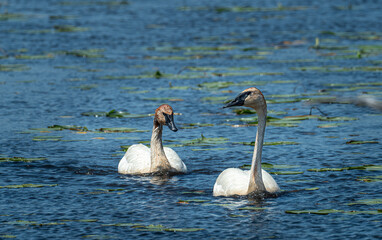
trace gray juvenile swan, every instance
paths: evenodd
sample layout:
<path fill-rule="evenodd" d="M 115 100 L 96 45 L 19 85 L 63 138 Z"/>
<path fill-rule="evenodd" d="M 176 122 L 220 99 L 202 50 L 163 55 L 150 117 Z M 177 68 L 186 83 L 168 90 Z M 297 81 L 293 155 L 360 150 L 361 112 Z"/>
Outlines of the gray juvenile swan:
<path fill-rule="evenodd" d="M 218 177 L 214 186 L 213 191 L 214 196 L 248 195 L 254 193 L 268 192 L 273 193 L 280 191 L 279 186 L 270 174 L 261 168 L 261 159 L 267 115 L 267 107 L 265 99 L 263 95 L 259 89 L 254 87 L 246 89 L 242 92 L 233 100 L 223 107 L 225 108 L 235 106 L 246 106 L 255 109 L 258 116 L 258 124 L 255 145 L 251 168 L 248 172 L 237 168 L 229 168 L 223 171 Z"/>
<path fill-rule="evenodd" d="M 163 147 L 162 140 L 162 135 L 163 125 L 167 125 L 170 129 L 175 132 L 178 130 L 175 125 L 173 115 L 173 110 L 171 106 L 165 104 L 158 107 L 155 112 L 150 148 L 142 144 L 135 144 L 129 147 L 127 151 L 119 163 L 118 168 L 118 172 L 122 174 L 136 174 L 159 173 L 163 174 L 172 173 L 187 173 L 187 168 L 176 152 L 172 149 L 167 147 Z"/>

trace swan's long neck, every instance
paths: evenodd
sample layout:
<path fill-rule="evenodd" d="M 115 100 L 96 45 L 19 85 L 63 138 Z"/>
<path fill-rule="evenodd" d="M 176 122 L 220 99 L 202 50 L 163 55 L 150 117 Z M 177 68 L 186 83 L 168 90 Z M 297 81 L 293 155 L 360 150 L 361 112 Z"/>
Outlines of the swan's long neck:
<path fill-rule="evenodd" d="M 266 105 L 261 108 L 257 108 L 255 109 L 258 115 L 258 124 L 256 138 L 255 142 L 253 158 L 252 159 L 252 163 L 250 171 L 250 177 L 248 190 L 248 194 L 255 192 L 258 192 L 265 191 L 265 187 L 262 178 L 262 173 L 261 162 L 262 150 L 266 125 L 267 111 Z"/>
<path fill-rule="evenodd" d="M 151 165 L 150 172 L 166 172 L 170 170 L 171 166 L 165 154 L 162 142 L 162 132 L 163 128 L 161 124 L 158 123 L 156 119 L 154 119 L 154 124 L 152 132 L 151 143 Z"/>

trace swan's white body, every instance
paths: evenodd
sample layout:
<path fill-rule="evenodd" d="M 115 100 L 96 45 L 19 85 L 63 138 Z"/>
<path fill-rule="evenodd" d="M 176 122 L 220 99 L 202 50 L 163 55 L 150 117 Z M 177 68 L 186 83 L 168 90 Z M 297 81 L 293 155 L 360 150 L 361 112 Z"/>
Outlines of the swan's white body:
<path fill-rule="evenodd" d="M 223 171 L 218 177 L 214 186 L 213 193 L 214 196 L 248 195 L 254 193 L 268 192 L 273 193 L 280 191 L 280 189 L 278 185 L 271 175 L 261 168 L 261 159 L 263 142 L 266 124 L 267 108 L 265 99 L 260 90 L 256 88 L 250 88 L 245 90 L 235 99 L 226 105 L 225 107 L 238 106 L 245 106 L 254 108 L 258 115 L 258 126 L 251 168 L 248 172 L 237 168 L 230 168 Z"/>
<path fill-rule="evenodd" d="M 162 140 L 163 125 L 167 125 L 173 131 L 177 131 L 173 118 L 173 111 L 170 105 L 164 104 L 157 108 L 155 114 L 153 127 L 150 148 L 149 148 L 142 144 L 135 144 L 129 147 L 129 148 L 119 163 L 118 168 L 118 172 L 122 174 L 138 174 L 157 173 L 161 174 L 176 173 L 187 173 L 187 168 L 176 152 L 172 149 L 167 147 L 163 147 Z"/>
<path fill-rule="evenodd" d="M 214 187 L 213 192 L 214 196 L 224 196 L 243 195 L 247 195 L 249 186 L 250 178 L 250 170 L 244 171 L 238 168 L 228 168 L 221 173 L 217 179 Z M 280 189 L 278 185 L 271 175 L 262 168 L 262 180 L 264 184 L 266 191 L 272 193 L 278 192 Z"/>
<path fill-rule="evenodd" d="M 130 146 L 126 153 L 120 161 L 118 167 L 118 172 L 122 174 L 140 174 L 151 173 L 151 150 L 146 146 L 142 144 L 135 144 Z M 164 147 L 164 151 L 167 158 L 172 168 L 181 173 L 187 173 L 187 167 L 174 150 L 168 147 Z"/>

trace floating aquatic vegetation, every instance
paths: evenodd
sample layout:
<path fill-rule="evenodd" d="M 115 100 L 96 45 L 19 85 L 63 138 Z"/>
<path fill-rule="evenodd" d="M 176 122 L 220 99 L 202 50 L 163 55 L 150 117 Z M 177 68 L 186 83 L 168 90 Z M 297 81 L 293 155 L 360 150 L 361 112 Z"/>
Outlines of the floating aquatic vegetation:
<path fill-rule="evenodd" d="M 96 84 L 89 84 L 85 85 L 82 85 L 73 87 L 81 90 L 90 90 L 98 87 L 98 85 Z"/>
<path fill-rule="evenodd" d="M 50 59 L 54 58 L 54 55 L 50 53 L 43 55 L 16 55 L 15 57 L 16 59 L 27 60 L 33 60 L 46 59 Z"/>
<path fill-rule="evenodd" d="M 80 195 L 85 194 L 97 195 L 100 194 L 115 194 L 119 195 L 127 193 L 132 191 L 133 190 L 119 189 L 96 189 L 96 190 L 91 192 L 79 193 Z"/>
<path fill-rule="evenodd" d="M 320 128 L 333 128 L 345 125 L 348 125 L 348 123 L 337 123 L 339 122 L 335 123 L 321 124 L 316 127 Z"/>
<path fill-rule="evenodd" d="M 366 176 L 357 178 L 357 181 L 370 182 L 382 182 L 382 175 L 378 175 L 380 176 Z"/>
<path fill-rule="evenodd" d="M 339 168 L 319 168 L 307 169 L 307 171 L 314 172 L 318 172 L 335 171 L 353 170 L 359 170 L 376 171 L 382 171 L 382 165 L 364 165 L 360 166 L 345 167 Z"/>
<path fill-rule="evenodd" d="M 100 235 L 93 234 L 89 235 L 83 235 L 82 238 L 98 239 L 115 239 L 116 237 L 109 235 Z"/>
<path fill-rule="evenodd" d="M 190 129 L 200 127 L 205 127 L 214 126 L 214 124 L 206 123 L 183 123 L 182 126 L 184 126 L 180 128 L 185 129 Z"/>
<path fill-rule="evenodd" d="M 299 71 L 310 71 L 329 72 L 351 72 L 355 71 L 370 72 L 378 72 L 382 71 L 382 67 L 372 66 L 359 66 L 349 67 L 329 66 L 307 66 L 305 67 L 293 67 L 289 68 L 292 70 Z"/>
<path fill-rule="evenodd" d="M 278 145 L 299 145 L 299 143 L 298 142 L 288 141 L 278 141 L 274 142 L 264 142 L 263 146 Z M 255 141 L 251 142 L 236 142 L 236 144 L 249 145 L 253 146 L 255 145 Z"/>
<path fill-rule="evenodd" d="M 50 18 L 48 19 L 53 20 L 63 20 L 74 19 L 77 17 L 73 16 L 57 15 L 52 15 L 48 17 Z"/>
<path fill-rule="evenodd" d="M 351 141 L 347 141 L 346 144 L 379 144 L 379 142 L 377 141 L 365 141 L 353 140 L 349 140 Z"/>
<path fill-rule="evenodd" d="M 315 187 L 311 188 L 305 188 L 304 190 L 308 191 L 312 191 L 319 190 L 319 188 L 318 187 Z"/>
<path fill-rule="evenodd" d="M 350 203 L 346 204 L 348 205 L 375 205 L 382 204 L 382 199 L 363 199 Z M 382 214 L 382 210 L 377 210 L 380 211 L 381 211 Z"/>
<path fill-rule="evenodd" d="M 190 140 L 182 141 L 181 144 L 175 146 L 208 146 L 218 144 L 228 143 L 228 138 L 221 138 L 223 137 L 215 138 L 210 138 L 204 137 L 204 136 L 202 133 L 200 138 L 198 138 Z"/>
<path fill-rule="evenodd" d="M 56 32 L 81 32 L 90 30 L 88 28 L 72 26 L 73 25 L 55 25 L 54 28 Z"/>
<path fill-rule="evenodd" d="M 234 214 L 230 214 L 227 216 L 236 218 L 239 217 L 250 217 L 247 215 L 240 215 Z"/>
<path fill-rule="evenodd" d="M 178 200 L 177 204 L 178 203 L 182 203 L 181 204 L 187 203 L 185 204 L 192 203 L 204 203 L 209 201 L 210 200 L 200 199 L 189 199 L 187 200 Z"/>
<path fill-rule="evenodd" d="M 191 149 L 191 151 L 218 151 L 225 150 L 228 148 L 207 148 L 203 149 Z"/>
<path fill-rule="evenodd" d="M 54 187 L 59 185 L 57 184 L 20 184 L 18 185 L 14 185 L 0 186 L 0 190 L 2 188 L 7 188 L 11 189 L 18 188 L 33 188 L 50 187 Z"/>
<path fill-rule="evenodd" d="M 155 98 L 144 98 L 144 100 L 155 101 L 162 101 L 160 102 L 167 101 L 184 101 L 184 99 L 177 98 L 171 97 L 157 97 Z"/>
<path fill-rule="evenodd" d="M 198 55 L 199 56 L 145 56 L 145 59 L 152 60 L 175 60 L 179 61 L 184 60 L 199 59 L 202 57 Z"/>
<path fill-rule="evenodd" d="M 5 72 L 22 71 L 26 71 L 30 69 L 31 68 L 23 64 L 0 64 L 0 73 L 1 71 Z"/>
<path fill-rule="evenodd" d="M 285 11 L 294 11 L 305 10 L 309 8 L 305 6 L 284 6 L 280 3 L 275 7 L 267 7 L 269 8 L 261 7 L 240 6 L 224 7 L 196 7 L 184 6 L 179 8 L 179 10 L 184 11 L 206 11 L 204 10 L 214 11 L 218 13 L 231 12 L 264 12 Z"/>
<path fill-rule="evenodd" d="M 134 116 L 135 117 L 144 117 L 149 116 L 146 114 L 145 116 L 144 114 L 138 115 L 131 114 L 127 112 L 119 111 L 118 111 L 114 109 L 108 112 L 85 112 L 81 113 L 81 115 L 86 116 L 92 116 L 97 117 L 104 116 L 112 118 L 120 118 L 131 117 L 130 115 Z"/>
<path fill-rule="evenodd" d="M 274 63 L 302 63 L 315 62 L 318 60 L 312 59 L 297 59 L 289 60 L 291 59 L 287 59 L 285 60 L 272 60 L 269 62 Z"/>
<path fill-rule="evenodd" d="M 233 55 L 233 57 L 231 58 L 236 59 L 246 59 L 259 60 L 263 60 L 267 58 L 263 56 L 253 55 L 246 55 L 240 54 L 242 55 Z"/>
<path fill-rule="evenodd" d="M 39 227 L 44 226 L 59 225 L 63 225 L 66 223 L 58 222 L 52 222 L 44 223 L 33 221 L 17 220 L 15 221 L 5 222 L 5 224 L 16 225 L 24 225 L 37 226 Z"/>
<path fill-rule="evenodd" d="M 269 126 L 282 127 L 296 127 L 299 125 L 295 124 L 300 122 L 296 121 L 285 121 L 281 119 L 280 121 L 267 122 L 268 127 Z M 242 125 L 232 125 L 232 127 L 242 127 L 255 126 L 258 124 L 257 119 L 254 119 L 254 122 L 249 122 L 252 120 L 250 119 L 240 119 L 240 121 L 244 121 L 249 123 Z M 230 119 L 232 120 L 227 120 L 230 121 L 236 121 L 236 119 Z"/>
<path fill-rule="evenodd" d="M 219 97 L 218 96 L 215 96 L 211 97 L 205 97 L 201 98 L 201 101 L 206 102 L 207 102 L 214 104 L 223 104 L 226 100 L 227 102 L 228 98 L 223 96 Z"/>
<path fill-rule="evenodd" d="M 163 225 L 146 225 L 135 223 L 115 223 L 113 224 L 104 224 L 101 226 L 108 227 L 112 226 L 117 227 L 130 227 L 137 230 L 138 231 L 142 231 L 161 232 L 193 232 L 205 230 L 206 229 L 200 228 L 170 228 Z"/>
<path fill-rule="evenodd" d="M 59 221 L 66 222 L 98 222 L 98 219 L 78 219 L 74 220 L 68 219 L 64 219 Z"/>
<path fill-rule="evenodd" d="M 274 142 L 264 142 L 264 146 L 275 145 L 299 145 L 299 143 L 298 142 L 288 141 L 278 141 Z"/>
<path fill-rule="evenodd" d="M 266 210 L 266 208 L 262 207 L 257 207 L 248 206 L 244 207 L 238 208 L 238 210 L 258 210 L 256 211 L 260 210 L 263 211 L 261 210 Z"/>
<path fill-rule="evenodd" d="M 292 214 L 312 214 L 323 215 L 327 215 L 331 213 L 341 213 L 345 212 L 343 210 L 329 209 L 323 209 L 319 210 L 286 210 L 285 213 Z"/>
<path fill-rule="evenodd" d="M 249 109 L 245 108 L 246 109 L 233 109 L 232 111 L 236 113 L 238 115 L 243 115 L 252 114 L 256 114 L 256 111 L 254 110 Z"/>
<path fill-rule="evenodd" d="M 284 73 L 280 72 L 223 72 L 225 73 L 221 72 L 223 73 L 212 73 L 213 76 L 224 77 L 241 76 L 267 76 L 280 75 L 284 75 Z"/>
<path fill-rule="evenodd" d="M 46 160 L 48 159 L 44 157 L 32 158 L 16 157 L 0 157 L 0 163 L 3 162 L 30 162 Z"/>
<path fill-rule="evenodd" d="M 312 118 L 317 118 L 317 116 L 315 115 L 310 115 L 302 116 L 304 115 L 300 116 L 291 116 L 282 118 L 278 118 L 270 116 L 267 116 L 267 125 L 269 126 L 282 127 L 295 127 L 299 126 L 296 124 L 300 123 L 300 120 L 304 120 Z M 230 119 L 226 121 L 241 121 L 246 122 L 249 124 L 244 126 L 258 125 L 258 118 L 256 115 L 255 117 L 251 117 L 235 119 Z"/>
<path fill-rule="evenodd" d="M 62 51 L 57 53 L 61 54 L 70 55 L 83 58 L 102 58 L 105 56 L 102 54 L 105 50 L 103 49 L 88 49 L 84 50 L 80 50 Z"/>
<path fill-rule="evenodd" d="M 355 210 L 343 212 L 346 214 L 352 215 L 357 214 L 368 214 L 373 215 L 378 214 L 382 214 L 382 210 L 380 209 L 376 210 L 372 210 L 364 211 L 355 211 Z"/>
<path fill-rule="evenodd" d="M 217 81 L 215 82 L 206 82 L 199 84 L 198 83 L 198 87 L 200 87 L 212 89 L 219 89 L 226 88 L 235 84 L 234 82 L 227 82 L 221 81 Z"/>
<path fill-rule="evenodd" d="M 97 129 L 98 131 L 107 133 L 124 132 L 122 133 L 139 132 L 148 132 L 148 130 L 138 130 L 134 128 L 117 127 L 113 128 L 103 128 Z"/>
<path fill-rule="evenodd" d="M 354 86 L 356 87 L 342 88 L 336 88 L 326 89 L 327 91 L 334 92 L 350 92 L 359 90 L 376 89 L 376 90 L 380 89 L 379 87 L 371 86 Z"/>
<path fill-rule="evenodd" d="M 53 126 L 48 126 L 47 130 L 51 130 L 58 131 L 64 130 L 81 131 L 89 131 L 87 127 L 78 126 L 74 125 L 51 125 Z"/>
<path fill-rule="evenodd" d="M 136 230 L 141 231 L 147 231 L 160 232 L 164 231 L 169 232 L 194 232 L 204 230 L 203 228 L 168 228 L 162 225 L 150 225 L 146 226 L 142 226 L 144 227 L 138 226 L 134 227 Z"/>
<path fill-rule="evenodd" d="M 345 87 L 362 86 L 382 86 L 382 82 L 360 82 L 358 83 L 329 83 L 325 84 L 325 86 L 336 87 Z"/>
<path fill-rule="evenodd" d="M 308 98 L 295 98 L 293 99 L 268 99 L 267 102 L 268 104 L 272 104 L 289 103 L 293 103 L 300 102 L 304 100 L 308 100 Z"/>
<path fill-rule="evenodd" d="M 67 6 L 74 5 L 100 5 L 115 6 L 119 6 L 128 5 L 129 3 L 129 2 L 125 0 L 120 0 L 122 1 L 64 1 L 59 4 Z"/>
<path fill-rule="evenodd" d="M 9 235 L 5 234 L 7 235 L 0 235 L 0 238 L 8 239 L 9 238 L 17 238 L 17 236 L 13 235 Z"/>
<path fill-rule="evenodd" d="M 189 66 L 184 68 L 191 71 L 194 71 L 202 72 L 211 71 L 223 70 L 230 71 L 244 71 L 252 69 L 249 67 L 226 67 L 222 68 L 209 66 L 207 68 L 206 66 L 200 67 L 195 67 Z"/>
<path fill-rule="evenodd" d="M 278 164 L 262 163 L 262 168 L 269 169 L 282 169 L 297 168 L 301 166 L 297 165 L 293 165 L 279 164 Z"/>
<path fill-rule="evenodd" d="M 142 226 L 144 226 L 144 225 L 136 223 L 115 223 L 111 224 L 102 224 L 101 226 L 107 227 L 111 226 L 124 227 Z"/>
<path fill-rule="evenodd" d="M 63 136 L 36 136 L 31 140 L 36 141 L 61 141 L 62 137 Z"/>
<path fill-rule="evenodd" d="M 0 13 L 0 21 L 2 21 L 15 20 L 24 18 L 24 15 L 16 13 L 10 13 L 6 12 L 4 13 Z"/>
<path fill-rule="evenodd" d="M 6 222 L 6 224 L 17 225 L 37 225 L 37 222 L 35 221 L 29 221 L 21 220 L 18 220 L 14 221 Z"/>
<path fill-rule="evenodd" d="M 270 172 L 270 174 L 279 175 L 295 175 L 302 174 L 305 172 L 301 171 L 278 171 L 274 172 Z"/>
<path fill-rule="evenodd" d="M 205 194 L 205 191 L 201 190 L 193 190 L 195 191 L 191 191 L 181 192 L 181 194 L 199 194 L 197 195 L 201 194 Z"/>
<path fill-rule="evenodd" d="M 235 46 L 223 45 L 221 46 L 195 46 L 177 47 L 173 46 L 155 47 L 151 47 L 147 49 L 150 50 L 151 50 L 163 52 L 178 52 L 182 51 L 187 52 L 193 52 L 197 51 L 199 52 L 218 51 L 223 51 L 232 50 L 236 48 Z"/>
<path fill-rule="evenodd" d="M 319 116 L 318 119 L 320 121 L 353 121 L 358 120 L 358 118 L 350 117 L 327 117 Z"/>

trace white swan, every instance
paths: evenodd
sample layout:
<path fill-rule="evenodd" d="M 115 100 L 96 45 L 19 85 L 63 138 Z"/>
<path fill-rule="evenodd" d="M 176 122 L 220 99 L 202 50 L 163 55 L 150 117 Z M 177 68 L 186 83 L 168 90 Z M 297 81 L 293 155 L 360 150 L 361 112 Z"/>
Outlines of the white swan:
<path fill-rule="evenodd" d="M 213 193 L 214 196 L 248 195 L 254 193 L 268 192 L 273 193 L 278 192 L 280 189 L 278 185 L 271 175 L 261 168 L 261 159 L 264 135 L 265 131 L 267 114 L 267 107 L 265 99 L 263 95 L 259 89 L 253 87 L 245 90 L 241 93 L 233 100 L 223 107 L 244 106 L 253 108 L 256 110 L 258 117 L 258 125 L 254 150 L 251 168 L 248 172 L 237 168 L 229 168 L 223 171 L 218 177 L 214 186 Z"/>
<path fill-rule="evenodd" d="M 162 135 L 163 125 L 167 125 L 171 130 L 175 132 L 178 130 L 175 125 L 173 117 L 173 110 L 170 105 L 165 104 L 158 107 L 155 112 L 151 142 L 151 149 L 142 144 L 135 144 L 129 147 L 127 151 L 119 163 L 118 168 L 118 172 L 122 174 L 136 174 L 157 173 L 161 174 L 176 173 L 187 173 L 187 168 L 176 152 L 172 149 L 167 147 L 163 147 L 162 142 Z"/>

